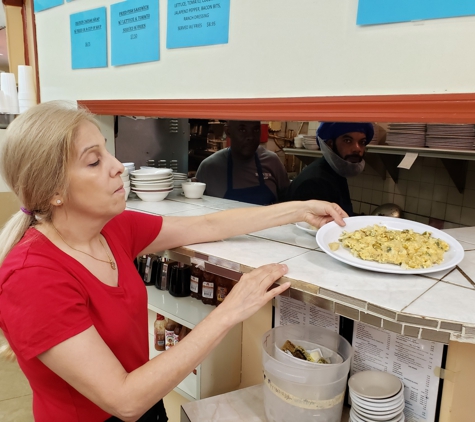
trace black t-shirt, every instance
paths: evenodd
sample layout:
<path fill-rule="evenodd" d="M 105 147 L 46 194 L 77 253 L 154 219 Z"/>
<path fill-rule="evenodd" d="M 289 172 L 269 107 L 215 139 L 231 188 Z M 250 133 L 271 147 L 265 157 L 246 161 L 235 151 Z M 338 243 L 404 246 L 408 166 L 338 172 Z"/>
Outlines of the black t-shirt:
<path fill-rule="evenodd" d="M 302 170 L 302 171 L 292 182 L 288 190 L 287 200 L 304 200 L 317 199 L 336 203 L 350 216 L 354 215 L 351 202 L 348 185 L 346 178 L 339 175 L 333 170 L 325 159 L 322 157 L 316 160 Z"/>

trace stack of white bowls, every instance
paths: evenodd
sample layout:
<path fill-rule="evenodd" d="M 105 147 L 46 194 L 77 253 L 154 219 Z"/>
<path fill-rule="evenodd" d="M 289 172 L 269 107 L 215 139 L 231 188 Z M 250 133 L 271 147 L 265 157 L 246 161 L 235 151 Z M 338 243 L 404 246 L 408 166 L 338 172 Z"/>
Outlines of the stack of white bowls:
<path fill-rule="evenodd" d="M 124 184 L 125 194 L 125 199 L 126 201 L 128 197 L 130 192 L 130 185 L 129 172 L 127 168 L 128 167 L 126 167 L 121 175 L 121 178 Z"/>
<path fill-rule="evenodd" d="M 405 404 L 404 395 L 404 384 L 395 376 L 386 372 L 374 371 L 363 371 L 355 374 L 348 381 L 350 400 L 351 398 L 350 422 L 402 422 L 406 420 L 403 412 Z"/>
<path fill-rule="evenodd" d="M 173 175 L 173 185 L 175 189 L 180 190 L 182 189 L 182 183 L 187 182 L 188 177 L 187 174 L 174 172 Z"/>
<path fill-rule="evenodd" d="M 18 68 L 18 92 L 19 112 L 22 113 L 27 110 L 31 107 L 37 104 L 37 100 L 35 87 L 33 70 L 31 66 L 19 65 Z"/>
<path fill-rule="evenodd" d="M 129 176 L 131 172 L 135 170 L 135 163 L 131 162 L 124 162 L 126 163 L 122 163 L 127 170 L 128 170 L 129 174 Z"/>
<path fill-rule="evenodd" d="M 304 135 L 303 138 L 303 142 L 302 142 L 305 149 L 313 150 L 317 150 L 320 148 L 319 147 L 317 143 L 316 136 L 314 136 Z"/>
<path fill-rule="evenodd" d="M 171 169 L 163 168 L 160 169 L 156 168 L 151 168 L 149 169 L 142 169 L 133 171 L 130 173 L 131 187 L 131 191 L 135 193 L 143 201 L 155 202 L 163 200 L 173 189 L 174 183 Z"/>
<path fill-rule="evenodd" d="M 0 73 L 0 83 L 2 94 L 0 100 L 0 112 L 10 114 L 19 114 L 19 109 L 18 94 L 16 84 L 15 75 L 12 73 Z"/>

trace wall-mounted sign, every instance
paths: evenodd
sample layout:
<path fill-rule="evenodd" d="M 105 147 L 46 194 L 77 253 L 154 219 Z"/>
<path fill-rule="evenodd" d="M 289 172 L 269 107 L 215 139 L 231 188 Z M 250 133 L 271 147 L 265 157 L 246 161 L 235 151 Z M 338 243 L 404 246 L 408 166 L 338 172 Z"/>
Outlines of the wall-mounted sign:
<path fill-rule="evenodd" d="M 229 33 L 229 22 L 230 0 L 168 0 L 167 39 L 167 48 L 171 49 L 175 48 L 190 47 L 228 43 Z"/>
<path fill-rule="evenodd" d="M 471 0 L 415 0 L 359 0 L 357 19 L 357 25 L 364 25 L 391 23 L 409 21 L 456 17 L 471 15 L 475 15 L 475 3 Z"/>
<path fill-rule="evenodd" d="M 129 1 L 118 3 L 111 5 L 111 61 L 113 66 L 155 61 L 160 60 L 159 49 L 159 1 L 155 0 L 129 0 Z"/>
<path fill-rule="evenodd" d="M 103 7 L 95 9 L 81 12 L 70 15 L 71 52 L 72 62 L 72 68 L 77 69 L 107 67 L 107 31 L 106 8 Z"/>
<path fill-rule="evenodd" d="M 34 0 L 34 13 L 38 12 L 58 6 L 64 4 L 64 0 Z"/>

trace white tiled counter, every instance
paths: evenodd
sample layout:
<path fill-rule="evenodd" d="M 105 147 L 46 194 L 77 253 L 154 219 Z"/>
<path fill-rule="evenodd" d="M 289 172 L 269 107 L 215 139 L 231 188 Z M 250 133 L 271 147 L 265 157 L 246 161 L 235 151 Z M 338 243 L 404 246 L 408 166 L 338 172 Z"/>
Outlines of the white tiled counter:
<path fill-rule="evenodd" d="M 448 344 L 449 340 L 475 343 L 475 313 L 472 308 L 475 301 L 475 227 L 445 230 L 459 241 L 465 249 L 465 258 L 456 268 L 426 276 L 386 274 L 362 270 L 342 263 L 320 251 L 314 237 L 301 230 L 294 225 L 286 225 L 221 241 L 181 247 L 167 253 L 174 258 L 186 262 L 193 256 L 205 259 L 208 270 L 237 280 L 244 273 L 264 264 L 275 262 L 285 263 L 290 270 L 284 280 L 292 281 L 292 287 L 285 294 L 293 298 L 317 305 L 354 320 L 359 320 L 397 333 Z M 188 199 L 174 192 L 166 200 L 159 202 L 145 202 L 138 200 L 130 200 L 126 203 L 129 209 L 163 215 L 184 216 L 201 215 L 231 208 L 248 207 L 253 205 L 211 197 L 199 199 Z"/>
<path fill-rule="evenodd" d="M 318 248 L 315 238 L 291 224 L 216 242 L 187 246 L 165 252 L 169 257 L 190 264 L 190 257 L 198 257 L 206 261 L 206 270 L 238 281 L 242 274 L 262 265 L 275 262 L 285 263 L 289 269 L 287 276 L 281 281 L 291 280 L 292 286 L 284 294 L 295 299 L 322 307 L 340 315 L 404 335 L 449 344 L 446 365 L 440 376 L 445 378 L 441 404 L 439 422 L 472 422 L 475 411 L 475 401 L 472 393 L 475 376 L 475 313 L 472 308 L 475 301 L 475 227 L 444 230 L 460 242 L 465 251 L 465 257 L 456 268 L 426 276 L 385 274 L 362 270 L 347 265 L 328 256 Z M 232 208 L 249 207 L 253 205 L 211 197 L 199 199 L 187 199 L 174 192 L 166 200 L 159 202 L 143 202 L 139 200 L 130 200 L 126 203 L 129 209 L 162 215 L 185 216 L 202 215 Z"/>

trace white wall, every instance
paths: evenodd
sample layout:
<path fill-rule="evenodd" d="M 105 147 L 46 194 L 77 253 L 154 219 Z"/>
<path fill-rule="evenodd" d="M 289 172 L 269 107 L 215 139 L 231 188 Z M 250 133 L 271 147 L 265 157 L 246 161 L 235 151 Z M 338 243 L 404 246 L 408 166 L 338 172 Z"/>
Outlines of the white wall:
<path fill-rule="evenodd" d="M 160 61 L 129 66 L 79 70 L 71 70 L 69 14 L 114 3 L 119 0 L 80 0 L 36 14 L 39 66 L 42 100 L 59 99 L 151 99 L 233 98 L 360 95 L 380 94 L 449 93 L 475 92 L 473 77 L 475 70 L 475 17 L 468 17 L 364 27 L 356 27 L 357 0 L 231 0 L 231 11 L 229 44 L 170 50 L 166 49 L 166 26 L 167 0 L 160 0 Z"/>

